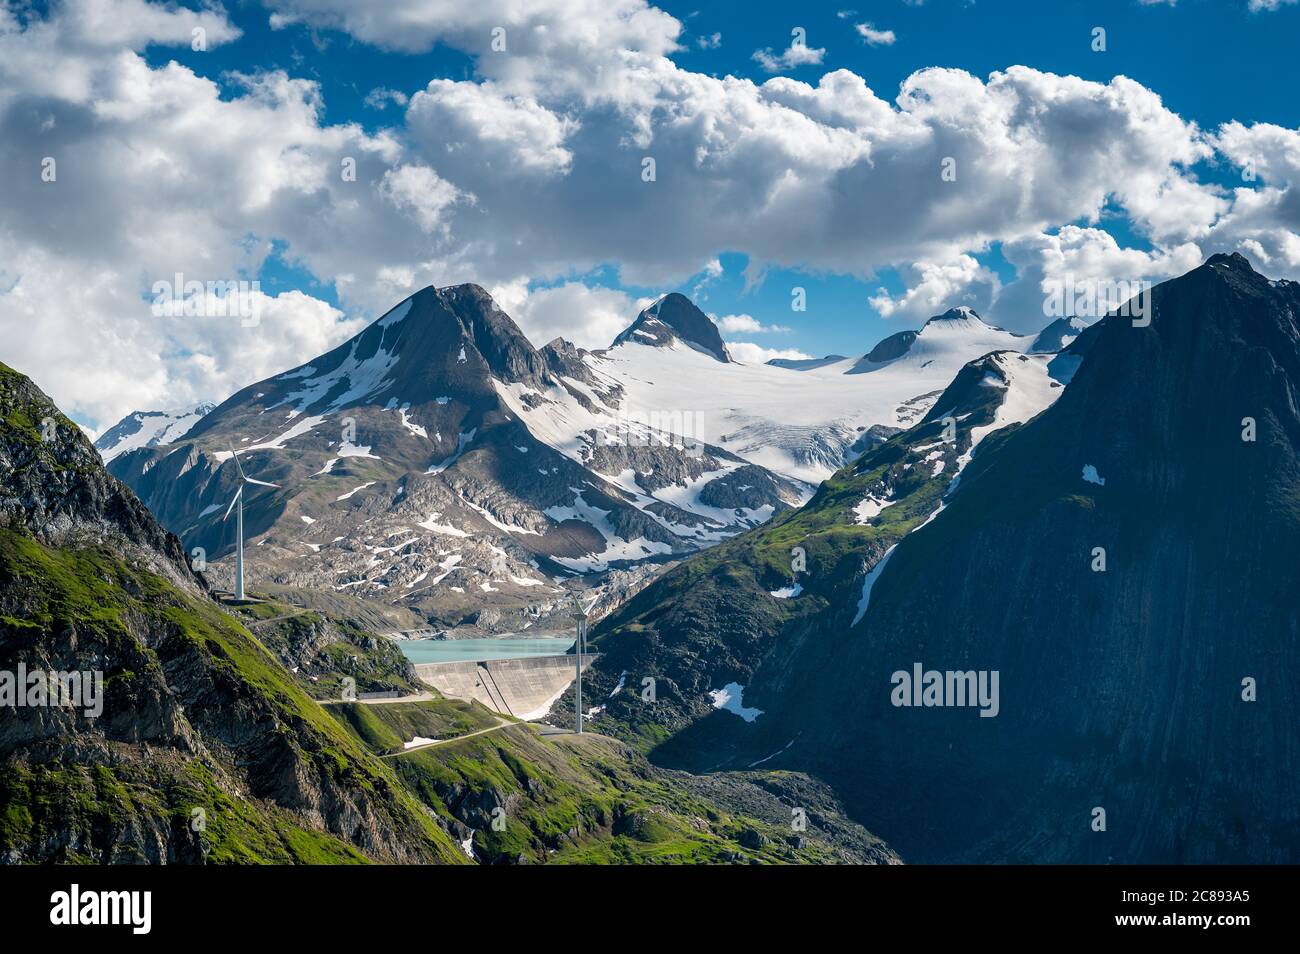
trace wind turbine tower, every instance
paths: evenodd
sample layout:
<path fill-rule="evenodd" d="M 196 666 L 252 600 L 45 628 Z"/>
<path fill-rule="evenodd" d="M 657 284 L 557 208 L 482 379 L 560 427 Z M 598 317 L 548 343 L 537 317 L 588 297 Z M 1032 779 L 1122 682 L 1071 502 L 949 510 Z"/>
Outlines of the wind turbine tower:
<path fill-rule="evenodd" d="M 576 721 L 576 734 L 582 734 L 583 730 L 582 671 L 583 656 L 588 626 L 588 612 L 582 608 L 580 598 L 575 598 L 573 615 L 576 625 L 575 657 L 576 663 L 575 701 Z"/>
<path fill-rule="evenodd" d="M 222 521 L 229 518 L 232 509 L 236 510 L 236 563 L 235 600 L 240 601 L 245 600 L 244 577 L 244 519 L 243 498 L 244 484 L 255 484 L 279 489 L 280 485 L 250 478 L 245 475 L 238 459 L 238 452 L 231 446 L 231 452 L 240 480 L 239 486 Z"/>

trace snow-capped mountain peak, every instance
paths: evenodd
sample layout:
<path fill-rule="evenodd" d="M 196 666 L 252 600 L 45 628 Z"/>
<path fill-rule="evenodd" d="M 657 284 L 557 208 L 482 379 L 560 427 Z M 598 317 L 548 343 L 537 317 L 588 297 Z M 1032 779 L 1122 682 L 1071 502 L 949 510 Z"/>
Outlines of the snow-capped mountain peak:
<path fill-rule="evenodd" d="M 1029 349 L 1029 353 L 1049 353 L 1058 352 L 1069 346 L 1077 338 L 1080 333 L 1088 327 L 1089 323 L 1077 317 L 1063 317 L 1050 322 L 1035 338 L 1033 343 Z"/>
<path fill-rule="evenodd" d="M 120 454 L 142 447 L 167 445 L 181 438 L 192 429 L 199 420 L 215 408 L 215 403 L 203 402 L 196 405 L 170 410 L 146 411 L 133 411 L 102 434 L 93 444 L 106 464 Z"/>
<path fill-rule="evenodd" d="M 252 385 L 222 403 L 182 441 L 171 447 L 142 447 L 115 460 L 112 472 L 133 487 L 188 548 L 202 547 L 220 575 L 234 539 L 223 514 L 235 486 L 234 451 L 248 477 L 271 484 L 245 497 L 245 523 L 254 585 L 283 581 L 397 604 L 443 625 L 458 625 L 468 613 L 504 614 L 522 625 L 521 613 L 532 604 L 560 605 L 561 581 L 573 575 L 619 571 L 697 550 L 752 527 L 806 498 L 805 488 L 702 439 L 692 419 L 652 414 L 646 419 L 624 405 L 620 383 L 587 364 L 592 355 L 561 339 L 538 351 L 481 286 L 470 284 L 420 290 L 329 353 Z M 680 331 L 701 336 L 689 308 L 666 298 L 642 326 L 674 330 L 670 348 L 634 347 L 612 349 L 730 367 L 700 345 L 684 346 Z"/>
<path fill-rule="evenodd" d="M 982 335 L 993 333 L 1019 338 L 1024 336 L 1015 335 L 988 323 L 975 311 L 967 306 L 959 306 L 927 319 L 917 337 L 931 337 L 941 334 L 951 334 Z"/>
<path fill-rule="evenodd" d="M 283 580 L 393 602 L 451 625 L 482 593 L 503 610 L 558 596 L 557 578 L 626 568 L 707 547 L 806 500 L 817 482 L 924 416 L 964 364 L 989 352 L 1022 351 L 1029 340 L 989 326 L 970 310 L 955 309 L 856 358 L 829 357 L 799 368 L 732 362 L 714 323 L 683 295 L 669 294 L 644 310 L 611 349 L 591 353 L 560 339 L 538 350 L 480 286 L 469 284 L 419 290 L 329 353 L 243 389 L 216 408 L 169 448 L 140 443 L 114 461 L 112 471 L 132 486 L 189 547 L 200 546 L 219 561 L 229 552 L 232 530 L 221 518 L 233 490 L 232 447 L 249 475 L 279 486 L 247 498 L 245 521 L 251 548 L 259 548 L 253 578 Z"/>
<path fill-rule="evenodd" d="M 932 316 L 925 324 L 962 321 L 974 321 L 983 323 L 982 317 L 970 307 L 962 305 L 949 309 L 940 315 Z"/>
<path fill-rule="evenodd" d="M 662 297 L 640 313 L 634 322 L 615 339 L 611 348 L 627 343 L 641 344 L 660 348 L 671 347 L 679 341 L 690 347 L 704 352 L 720 362 L 731 363 L 731 358 L 715 324 L 687 297 L 678 293 L 671 293 Z"/>
<path fill-rule="evenodd" d="M 880 342 L 852 368 L 852 373 L 876 373 L 883 367 L 898 364 L 902 367 L 927 368 L 938 362 L 951 374 L 968 360 L 993 351 L 1026 351 L 1031 339 L 988 324 L 972 308 L 959 306 L 927 320 L 919 331 L 903 331 L 890 336 Z"/>
<path fill-rule="evenodd" d="M 963 364 L 994 351 L 1024 351 L 1031 339 L 990 326 L 969 308 L 955 308 L 929 321 L 922 329 L 899 332 L 883 340 L 865 356 L 750 365 L 732 361 L 721 363 L 716 351 L 698 345 L 684 346 L 676 334 L 656 339 L 654 318 L 690 311 L 708 320 L 682 296 L 669 296 L 645 311 L 609 350 L 584 354 L 582 363 L 598 379 L 618 385 L 620 406 L 632 410 L 678 411 L 689 415 L 698 438 L 784 476 L 815 484 L 901 428 L 918 422 Z"/>

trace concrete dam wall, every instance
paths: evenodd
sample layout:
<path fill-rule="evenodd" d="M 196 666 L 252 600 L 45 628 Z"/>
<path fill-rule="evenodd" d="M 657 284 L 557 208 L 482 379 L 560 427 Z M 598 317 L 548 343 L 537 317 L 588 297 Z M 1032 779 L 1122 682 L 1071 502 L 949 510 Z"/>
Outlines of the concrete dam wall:
<path fill-rule="evenodd" d="M 526 720 L 541 718 L 576 679 L 576 660 L 574 655 L 559 656 L 536 656 L 519 658 L 415 664 L 418 679 L 446 696 L 478 701 L 492 710 Z M 587 669 L 598 654 L 583 654 L 583 671 Z"/>

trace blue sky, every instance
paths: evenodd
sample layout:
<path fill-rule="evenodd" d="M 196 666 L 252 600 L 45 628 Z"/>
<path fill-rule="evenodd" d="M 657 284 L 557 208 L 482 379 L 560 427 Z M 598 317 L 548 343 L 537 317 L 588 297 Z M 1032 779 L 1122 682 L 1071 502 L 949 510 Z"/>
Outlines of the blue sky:
<path fill-rule="evenodd" d="M 1159 93 L 1171 110 L 1206 127 L 1241 118 L 1300 127 L 1300 58 L 1293 55 L 1300 28 L 1300 6 L 1253 13 L 1242 3 L 1183 0 L 1176 5 L 1123 2 L 1066 2 L 929 0 L 925 3 L 804 4 L 793 17 L 788 4 L 719 0 L 707 4 L 666 2 L 657 5 L 684 22 L 683 49 L 671 57 L 683 68 L 719 76 L 744 76 L 760 83 L 771 77 L 754 59 L 755 50 L 788 47 L 792 25 L 805 27 L 808 46 L 827 50 L 822 64 L 798 66 L 783 74 L 812 83 L 828 69 L 846 68 L 860 74 L 882 98 L 891 99 L 908 75 L 926 66 L 956 67 L 982 77 L 1015 63 L 1105 83 L 1120 73 Z M 434 78 L 473 79 L 474 58 L 440 44 L 424 54 L 381 49 L 334 29 L 300 26 L 268 31 L 261 7 L 244 5 L 230 8 L 230 17 L 245 33 L 238 42 L 201 54 L 156 46 L 149 58 L 159 66 L 173 57 L 212 77 L 227 71 L 279 68 L 321 83 L 327 122 L 355 122 L 373 131 L 400 121 L 397 108 L 375 109 L 365 99 L 377 86 L 413 94 Z M 913 321 L 881 318 L 868 299 L 879 286 L 898 293 L 904 285 L 893 268 L 881 268 L 871 280 L 807 269 L 771 268 L 757 285 L 744 280 L 745 254 L 723 253 L 724 276 L 701 284 L 698 276 L 671 287 L 620 283 L 612 268 L 589 270 L 572 277 L 621 287 L 639 298 L 672 289 L 693 295 L 708 312 L 720 315 L 743 313 L 790 331 L 746 336 L 771 348 L 793 347 L 810 354 L 855 353 Z M 257 275 L 268 289 L 301 288 L 338 305 L 329 276 L 316 276 L 276 256 Z M 1016 275 L 994 244 L 979 259 L 1007 282 Z M 868 45 L 853 29 L 860 22 L 895 33 L 893 43 Z M 1119 215 L 1102 225 L 1129 245 L 1145 244 Z M 791 288 L 808 288 L 811 315 L 790 313 Z M 1203 167 L 1203 180 L 1229 182 L 1237 178 L 1232 170 Z M 1106 29 L 1106 52 L 1092 51 L 1094 27 Z"/>
<path fill-rule="evenodd" d="M 1104 82 L 1121 73 L 1159 92 L 1171 108 L 1206 125 L 1240 117 L 1248 103 L 1251 118 L 1295 127 L 1298 107 L 1293 92 L 1300 81 L 1300 64 L 1293 52 L 1300 27 L 1300 9 L 1285 7 L 1270 13 L 1254 13 L 1232 0 L 1181 0 L 1177 5 L 1073 0 L 1049 2 L 933 0 L 917 5 L 899 2 L 799 6 L 797 21 L 807 28 L 809 45 L 828 49 L 824 67 L 801 67 L 795 75 L 815 75 L 819 69 L 843 66 L 858 72 L 882 95 L 894 91 L 909 74 L 924 66 L 954 66 L 982 76 L 1015 63 Z M 763 77 L 749 56 L 757 48 L 786 46 L 789 37 L 790 5 L 722 0 L 705 5 L 669 2 L 660 4 L 684 21 L 694 35 L 723 32 L 723 45 L 718 50 L 686 54 L 694 67 L 707 71 Z M 855 38 L 850 25 L 865 21 L 897 34 L 893 45 L 869 46 Z M 1107 49 L 1104 54 L 1091 51 L 1091 30 L 1098 25 L 1107 29 Z M 836 11 L 857 10 L 853 16 L 840 18 Z"/>
<path fill-rule="evenodd" d="M 66 309 L 80 324 L 21 344 L 14 360 L 44 372 L 52 393 L 88 426 L 105 427 L 127 410 L 213 398 L 319 353 L 421 285 L 475 280 L 489 287 L 538 344 L 560 333 L 592 348 L 606 344 L 645 298 L 678 289 L 729 323 L 725 336 L 754 361 L 779 352 L 854 354 L 950 305 L 969 304 L 1017 332 L 1043 326 L 1044 280 L 1164 279 L 1221 250 L 1243 250 L 1274 277 L 1300 277 L 1300 225 L 1292 182 L 1300 183 L 1299 4 L 1285 0 L 1034 2 L 1007 0 L 799 4 L 625 0 L 353 4 L 338 0 L 251 0 L 207 6 L 128 0 L 65 0 L 28 6 L 0 0 L 0 162 L 23 170 L 56 153 L 69 171 L 55 188 L 20 175 L 0 208 L 0 327 L 30 328 L 42 287 L 76 288 Z M 178 271 L 204 279 L 257 278 L 272 301 L 258 329 L 161 323 L 145 311 L 151 281 Z M 151 363 L 131 374 L 108 360 L 90 369 L 75 345 L 88 339 L 105 355 L 127 342 Z M 359 157 L 360 182 L 340 185 L 336 169 L 342 156 Z M 508 23 L 509 55 L 488 51 L 488 30 Z M 962 164 L 956 183 L 939 185 L 939 160 L 951 154 Z M 656 156 L 661 177 L 649 190 L 637 177 L 646 154 Z M 809 56 L 787 54 L 793 27 L 804 28 Z M 194 25 L 210 31 L 207 50 L 189 49 Z M 794 287 L 806 289 L 807 312 L 790 310 Z M 1093 51 L 1094 27 L 1106 30 L 1106 51 Z"/>
<path fill-rule="evenodd" d="M 1300 31 L 1300 6 L 1289 5 L 1270 12 L 1250 12 L 1245 4 L 1224 0 L 1181 0 L 1175 5 L 1124 0 L 983 0 L 931 0 L 918 4 L 898 0 L 855 4 L 801 4 L 793 15 L 789 4 L 759 0 L 712 0 L 708 4 L 672 2 L 656 3 L 684 23 L 683 50 L 671 56 L 679 65 L 708 74 L 746 76 L 760 82 L 769 77 L 752 58 L 754 50 L 789 46 L 791 26 L 805 26 L 808 45 L 828 50 L 823 64 L 798 67 L 788 74 L 811 82 L 828 69 L 844 67 L 858 73 L 882 96 L 890 98 L 909 74 L 925 66 L 952 66 L 982 76 L 1015 63 L 1104 82 L 1121 73 L 1158 92 L 1170 108 L 1207 126 L 1242 118 L 1294 127 L 1299 123 L 1300 58 L 1294 54 Z M 245 32 L 237 42 L 202 53 L 162 46 L 150 47 L 147 59 L 158 65 L 174 58 L 207 76 L 227 71 L 280 68 L 321 82 L 328 122 L 356 121 L 372 129 L 392 122 L 392 114 L 367 108 L 364 97 L 377 86 L 413 92 L 437 77 L 461 80 L 473 77 L 473 57 L 443 45 L 415 54 L 378 48 L 337 30 L 300 25 L 268 30 L 266 10 L 255 4 L 229 5 L 228 17 Z M 896 33 L 894 44 L 870 46 L 855 35 L 853 24 L 867 22 Z M 1107 52 L 1091 51 L 1091 30 L 1098 25 L 1107 29 Z M 700 50 L 695 41 L 722 33 L 719 47 Z"/>

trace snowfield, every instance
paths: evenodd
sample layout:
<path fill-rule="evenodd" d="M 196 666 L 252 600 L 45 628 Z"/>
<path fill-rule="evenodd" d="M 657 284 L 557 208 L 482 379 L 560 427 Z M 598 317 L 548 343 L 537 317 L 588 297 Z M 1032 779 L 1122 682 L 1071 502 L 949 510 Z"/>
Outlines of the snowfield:
<path fill-rule="evenodd" d="M 1025 351 L 1032 340 L 987 325 L 970 309 L 957 309 L 926 323 L 905 353 L 893 360 L 874 362 L 858 357 L 794 368 L 766 364 L 724 363 L 678 339 L 660 348 L 631 338 L 606 351 L 585 355 L 587 367 L 624 391 L 623 407 L 632 410 L 682 411 L 691 414 L 699 432 L 686 435 L 720 447 L 779 474 L 815 485 L 858 455 L 850 448 L 872 424 L 906 428 L 921 418 L 965 363 L 995 350 Z M 591 423 L 550 418 L 545 427 L 554 433 L 553 446 L 573 442 L 576 429 Z"/>
<path fill-rule="evenodd" d="M 743 706 L 743 695 L 745 687 L 732 681 L 720 689 L 709 692 L 713 708 L 730 712 L 747 722 L 754 722 L 764 711 L 756 708 Z"/>
<path fill-rule="evenodd" d="M 799 483 L 803 503 L 817 483 L 864 452 L 878 436 L 864 433 L 875 425 L 898 430 L 918 422 L 966 363 L 991 352 L 1024 352 L 1034 340 L 990 326 L 968 308 L 956 308 L 927 322 L 921 330 L 875 352 L 881 360 L 858 357 L 778 364 L 747 364 L 729 360 L 670 333 L 622 335 L 610 349 L 582 354 L 586 375 L 563 375 L 542 389 L 533 384 L 491 379 L 498 397 L 535 438 L 607 483 L 611 490 L 691 546 L 704 547 L 771 518 L 774 507 L 723 507 L 706 504 L 702 492 L 742 466 L 725 458 L 705 472 L 683 475 L 667 485 L 642 481 L 632 468 L 602 474 L 590 464 L 607 447 L 643 440 L 652 447 L 663 437 L 661 419 L 682 427 L 671 444 L 690 457 L 689 448 L 706 443 Z M 670 552 L 670 547 L 641 539 L 625 540 L 612 532 L 605 512 L 592 507 L 574 487 L 575 500 L 543 511 L 552 521 L 581 520 L 604 537 L 603 552 L 555 560 L 574 572 L 602 571 L 617 562 L 635 561 Z M 854 510 L 859 523 L 867 524 L 895 501 L 868 496 Z M 654 505 L 664 503 L 702 519 L 705 523 L 686 527 Z M 936 450 L 931 465 L 936 476 L 943 468 L 942 453 Z M 513 533 L 528 532 L 490 518 L 489 523 Z M 1049 355 L 1033 364 L 1040 373 Z M 1025 400 L 1041 403 L 1036 393 Z"/>

